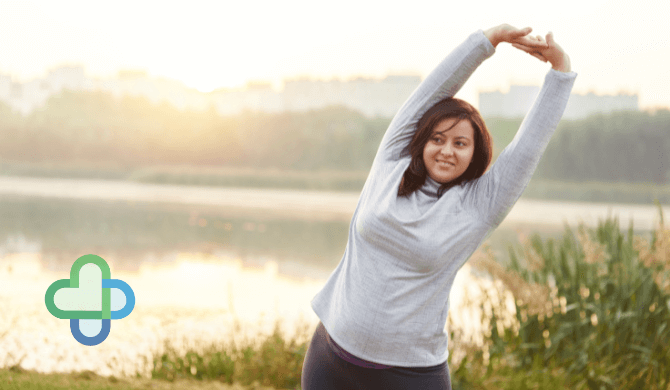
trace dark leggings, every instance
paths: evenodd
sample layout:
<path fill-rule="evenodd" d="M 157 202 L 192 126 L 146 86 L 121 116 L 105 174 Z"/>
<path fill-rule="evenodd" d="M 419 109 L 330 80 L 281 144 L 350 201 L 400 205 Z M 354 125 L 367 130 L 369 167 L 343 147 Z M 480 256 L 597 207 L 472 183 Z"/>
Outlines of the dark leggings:
<path fill-rule="evenodd" d="M 451 390 L 450 376 L 447 362 L 431 367 L 403 367 L 376 365 L 383 368 L 367 368 L 362 365 L 375 366 L 374 364 L 354 357 L 345 351 L 329 337 L 323 324 L 319 322 L 305 356 L 302 371 L 301 384 L 302 390 L 372 390 L 376 389 L 395 390 L 419 389 L 424 390 Z"/>

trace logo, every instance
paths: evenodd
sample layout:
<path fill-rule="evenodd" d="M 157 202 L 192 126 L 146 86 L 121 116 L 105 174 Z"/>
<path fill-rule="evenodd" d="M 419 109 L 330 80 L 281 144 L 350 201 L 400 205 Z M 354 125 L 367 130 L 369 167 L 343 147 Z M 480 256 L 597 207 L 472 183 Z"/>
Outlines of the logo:
<path fill-rule="evenodd" d="M 75 340 L 84 345 L 91 346 L 100 344 L 108 337 L 111 326 L 111 320 L 122 319 L 129 315 L 134 308 L 135 302 L 134 292 L 126 282 L 116 279 L 111 279 L 111 272 L 108 265 L 104 259 L 94 254 L 90 254 L 79 257 L 73 264 L 70 271 L 70 279 L 61 279 L 52 283 L 47 290 L 45 296 L 46 307 L 51 314 L 60 319 L 70 319 L 70 329 Z"/>

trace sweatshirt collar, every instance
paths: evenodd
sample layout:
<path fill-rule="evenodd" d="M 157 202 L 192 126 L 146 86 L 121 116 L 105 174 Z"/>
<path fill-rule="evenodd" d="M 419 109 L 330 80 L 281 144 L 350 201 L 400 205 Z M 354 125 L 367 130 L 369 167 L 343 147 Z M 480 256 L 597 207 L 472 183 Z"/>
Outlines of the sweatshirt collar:
<path fill-rule="evenodd" d="M 437 182 L 431 178 L 427 175 L 424 183 L 420 190 L 427 195 L 437 198 L 438 191 L 441 184 Z"/>

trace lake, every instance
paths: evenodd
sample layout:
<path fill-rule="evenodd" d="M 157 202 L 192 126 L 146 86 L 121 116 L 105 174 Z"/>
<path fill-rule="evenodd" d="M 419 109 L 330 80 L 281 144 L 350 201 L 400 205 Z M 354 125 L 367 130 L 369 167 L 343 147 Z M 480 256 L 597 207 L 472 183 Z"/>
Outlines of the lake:
<path fill-rule="evenodd" d="M 301 320 L 313 327 L 319 321 L 308 304 L 340 261 L 346 244 L 349 222 L 359 196 L 355 193 L 342 193 L 173 186 L 107 181 L 0 177 L 0 366 L 10 366 L 20 361 L 23 368 L 47 372 L 89 369 L 102 375 L 133 375 L 137 370 L 148 376 L 151 351 L 160 349 L 163 339 L 209 342 L 241 336 L 232 334 L 233 323 L 240 320 L 245 335 L 269 334 L 276 319 L 285 321 L 288 336 Z M 53 281 L 69 277 L 70 266 L 80 255 L 95 253 L 109 262 L 113 278 L 125 280 L 134 290 L 137 304 L 131 316 L 114 322 L 108 339 L 96 347 L 86 347 L 73 340 L 68 321 L 52 317 L 44 305 L 44 292 Z M 535 231 L 546 237 L 559 237 L 565 222 L 574 227 L 579 220 L 592 227 L 609 213 L 620 216 L 622 230 L 633 217 L 637 234 L 648 234 L 658 218 L 658 210 L 650 205 L 627 205 L 532 201 L 521 198 L 488 242 L 501 261 L 506 261 L 507 245 Z M 450 326 L 469 331 L 468 336 L 477 338 L 477 315 L 462 305 L 466 293 L 476 295 L 471 286 L 488 283 L 475 275 L 467 263 L 458 275 L 451 293 Z"/>

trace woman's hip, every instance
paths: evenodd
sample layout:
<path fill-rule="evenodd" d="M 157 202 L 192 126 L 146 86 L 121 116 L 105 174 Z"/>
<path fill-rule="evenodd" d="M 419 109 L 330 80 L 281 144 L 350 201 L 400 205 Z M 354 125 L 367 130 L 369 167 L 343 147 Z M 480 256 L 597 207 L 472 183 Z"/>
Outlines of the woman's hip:
<path fill-rule="evenodd" d="M 352 363 L 337 354 L 329 344 L 327 332 L 320 322 L 315 331 L 305 356 L 302 372 L 301 385 L 303 390 L 356 389 L 373 389 L 404 389 L 451 390 L 450 375 L 447 363 L 429 367 L 403 367 L 391 366 L 381 369 L 362 367 Z"/>

